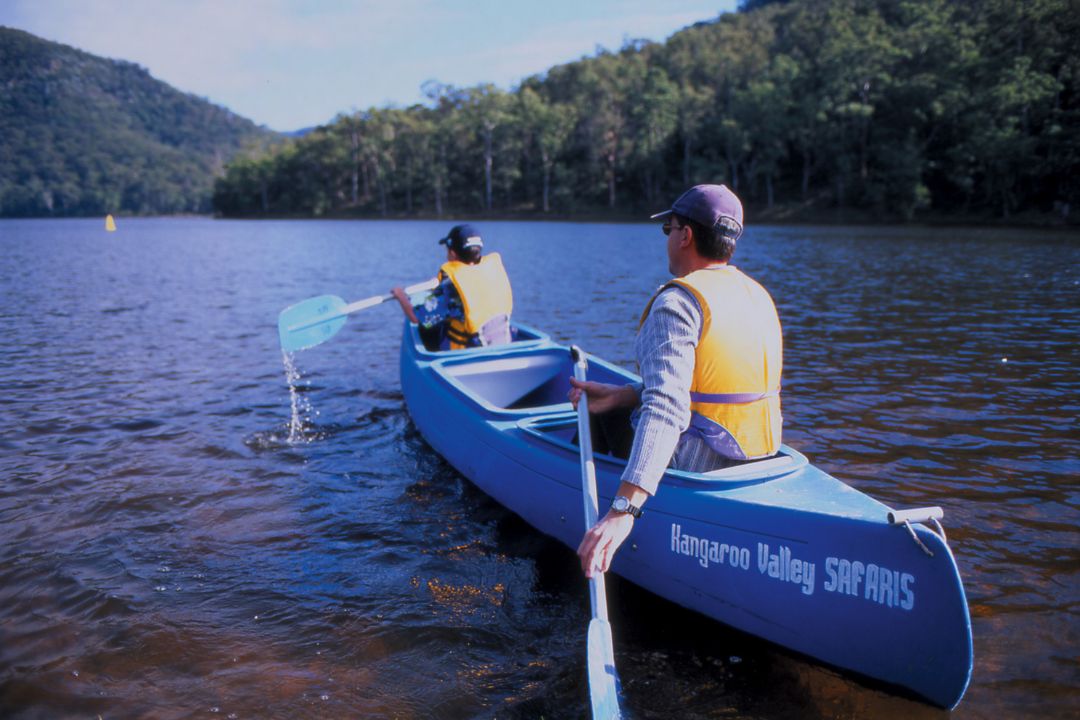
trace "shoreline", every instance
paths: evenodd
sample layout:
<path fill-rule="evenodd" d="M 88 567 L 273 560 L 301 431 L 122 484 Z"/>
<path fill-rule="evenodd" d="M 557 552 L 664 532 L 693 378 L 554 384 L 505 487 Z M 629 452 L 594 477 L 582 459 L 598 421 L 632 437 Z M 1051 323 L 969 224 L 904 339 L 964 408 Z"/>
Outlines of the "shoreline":
<path fill-rule="evenodd" d="M 972 215 L 959 216 L 938 214 L 919 216 L 909 220 L 886 218 L 864 211 L 827 211 L 804 213 L 761 211 L 750 208 L 746 212 L 747 226 L 885 227 L 894 228 L 969 228 L 1039 230 L 1063 233 L 1080 233 L 1080 218 L 1068 219 L 1047 215 L 1014 217 L 1006 219 Z M 469 222 L 502 221 L 571 223 L 637 224 L 652 222 L 649 216 L 653 213 L 606 212 L 557 213 L 508 212 L 451 213 L 440 215 L 421 213 L 393 213 L 382 215 L 375 213 L 336 213 L 320 215 L 301 214 L 233 215 L 211 215 L 214 219 L 227 220 L 333 220 Z"/>
<path fill-rule="evenodd" d="M 960 227 L 1038 229 L 1080 231 L 1080 214 L 1074 213 L 1064 217 L 1059 213 L 1025 211 L 1005 218 L 986 213 L 972 212 L 963 214 L 938 211 L 925 211 L 909 218 L 858 208 L 823 207 L 815 202 L 793 202 L 775 205 L 771 208 L 753 203 L 744 203 L 747 225 L 850 227 L 856 226 L 891 227 Z M 573 212 L 560 211 L 545 213 L 527 207 L 519 209 L 468 212 L 458 211 L 441 215 L 427 212 L 393 212 L 385 214 L 364 210 L 329 213 L 321 215 L 301 214 L 213 215 L 222 219 L 328 219 L 472 221 L 499 220 L 586 223 L 628 223 L 650 222 L 650 216 L 665 208 L 591 208 Z"/>
<path fill-rule="evenodd" d="M 790 208 L 758 209 L 751 206 L 746 211 L 748 226 L 881 227 L 898 228 L 969 228 L 1038 230 L 1062 233 L 1080 233 L 1080 218 L 1063 218 L 1059 215 L 1026 213 L 1008 218 L 995 218 L 977 214 L 965 215 L 929 213 L 906 220 L 895 217 L 886 217 L 863 210 L 837 209 L 792 212 Z M 146 218 L 202 218 L 227 221 L 234 220 L 302 221 L 308 220 L 419 221 L 464 222 L 504 221 L 570 223 L 638 224 L 650 222 L 649 213 L 590 211 L 575 213 L 542 213 L 530 211 L 517 211 L 436 214 L 422 213 L 390 213 L 385 215 L 367 212 L 330 213 L 320 215 L 306 214 L 286 214 L 222 215 L 214 213 L 128 214 L 119 211 L 110 214 L 117 219 Z M 0 217 L 0 221 L 27 220 L 81 220 L 103 218 L 104 214 Z"/>

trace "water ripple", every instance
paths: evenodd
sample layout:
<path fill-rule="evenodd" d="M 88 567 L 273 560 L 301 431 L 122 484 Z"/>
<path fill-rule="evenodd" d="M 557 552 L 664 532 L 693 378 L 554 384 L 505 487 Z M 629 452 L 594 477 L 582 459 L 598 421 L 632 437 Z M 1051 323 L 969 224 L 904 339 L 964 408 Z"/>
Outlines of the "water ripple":
<path fill-rule="evenodd" d="M 587 714 L 583 635 L 590 610 L 573 552 L 538 534 L 466 482 L 420 438 L 407 415 L 396 374 L 401 315 L 392 305 L 355 313 L 337 338 L 282 361 L 274 324 L 280 309 L 325 291 L 359 298 L 431 273 L 443 222 L 216 222 L 192 219 L 132 219 L 107 238 L 84 221 L 4 222 L 1 242 L 12 273 L 4 275 L 4 295 L 38 307 L 32 318 L 0 309 L 0 326 L 15 343 L 0 360 L 0 403 L 8 420 L 0 452 L 0 704 L 15 717 L 578 717 Z M 973 611 L 976 668 L 959 717 L 1062 717 L 1074 710 L 1080 555 L 1079 375 L 1074 351 L 1080 332 L 1080 246 L 1053 235 L 947 229 L 750 227 L 737 263 L 774 293 L 785 330 L 784 438 L 822 468 L 895 507 L 940 505 Z M 609 585 L 618 660 L 629 705 L 635 717 L 942 717 L 937 712 L 711 623 L 614 578 Z M 519 318 L 629 369 L 637 317 L 666 273 L 654 226 L 491 223 L 484 228 L 512 275 Z"/>

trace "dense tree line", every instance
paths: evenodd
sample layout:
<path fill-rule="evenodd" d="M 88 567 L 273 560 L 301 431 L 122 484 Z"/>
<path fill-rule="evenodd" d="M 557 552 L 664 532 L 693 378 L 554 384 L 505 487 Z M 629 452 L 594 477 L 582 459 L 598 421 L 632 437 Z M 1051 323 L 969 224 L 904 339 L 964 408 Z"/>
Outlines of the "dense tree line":
<path fill-rule="evenodd" d="M 354 214 L 403 215 L 624 212 L 655 210 L 692 182 L 726 182 L 757 208 L 855 207 L 884 216 L 908 219 L 922 211 L 1005 217 L 1021 212 L 1064 213 L 1080 201 L 1079 56 L 1071 46 L 1080 33 L 1077 5 L 1069 0 L 797 0 L 788 3 L 752 0 L 735 12 L 682 30 L 662 44 L 640 41 L 554 68 L 508 92 L 490 85 L 459 88 L 432 83 L 424 87 L 429 103 L 406 108 L 376 108 L 343 116 L 295 141 L 231 163 L 215 187 L 214 208 L 224 215 Z"/>
<path fill-rule="evenodd" d="M 0 216 L 70 216 L 112 213 L 153 214 L 210 212 L 214 176 L 222 174 L 225 163 L 238 151 L 274 140 L 278 136 L 203 99 L 180 92 L 151 77 L 145 69 L 128 62 L 105 59 L 13 29 L 0 27 Z"/>

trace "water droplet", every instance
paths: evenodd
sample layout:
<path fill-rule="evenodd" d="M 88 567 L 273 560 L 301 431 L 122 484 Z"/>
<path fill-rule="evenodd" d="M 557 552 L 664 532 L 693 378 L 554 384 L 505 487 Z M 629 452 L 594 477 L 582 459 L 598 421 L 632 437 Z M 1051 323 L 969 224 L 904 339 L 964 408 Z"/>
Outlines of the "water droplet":
<path fill-rule="evenodd" d="M 255 615 L 254 618 L 254 620 L 259 620 L 260 615 Z"/>
<path fill-rule="evenodd" d="M 156 586 L 154 589 L 159 592 L 163 592 L 167 590 L 167 586 Z"/>
<path fill-rule="evenodd" d="M 220 712 L 220 708 L 216 706 L 213 706 L 208 710 L 212 713 L 218 713 Z"/>
<path fill-rule="evenodd" d="M 294 445 L 308 440 L 304 435 L 305 420 L 310 420 L 314 413 L 314 409 L 309 399 L 297 391 L 298 386 L 310 386 L 310 379 L 302 383 L 301 373 L 294 363 L 291 355 L 283 350 L 283 359 L 287 383 L 289 387 L 291 412 L 289 427 L 288 443 Z"/>
<path fill-rule="evenodd" d="M 1008 362 L 1008 358 L 1006 357 L 1002 357 L 1001 360 L 1002 363 L 1006 363 Z"/>
<path fill-rule="evenodd" d="M 78 676 L 79 678 L 79 673 L 76 669 L 76 671 L 72 671 L 72 676 L 77 678 Z"/>
<path fill-rule="evenodd" d="M 324 694 L 320 696 L 321 699 L 325 701 L 329 699 L 329 695 L 325 694 Z"/>
<path fill-rule="evenodd" d="M 742 662 L 742 661 L 741 657 L 735 656 L 730 656 L 729 658 L 729 662 L 733 664 L 737 664 Z"/>

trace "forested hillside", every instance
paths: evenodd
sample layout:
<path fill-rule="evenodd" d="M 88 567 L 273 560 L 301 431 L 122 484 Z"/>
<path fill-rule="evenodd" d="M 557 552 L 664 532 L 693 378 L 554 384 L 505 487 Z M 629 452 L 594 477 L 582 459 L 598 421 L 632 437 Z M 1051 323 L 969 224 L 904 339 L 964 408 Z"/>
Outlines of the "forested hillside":
<path fill-rule="evenodd" d="M 180 92 L 151 77 L 145 69 L 125 61 L 105 59 L 13 29 L 0 27 L 0 216 L 68 216 L 113 213 L 150 214 L 210 212 L 213 181 L 239 149 L 264 147 L 278 135 L 203 99 Z"/>
<path fill-rule="evenodd" d="M 691 183 L 724 182 L 737 189 L 762 218 L 846 208 L 865 217 L 902 220 L 923 215 L 994 219 L 1026 215 L 1069 220 L 1080 207 L 1080 55 L 1073 48 L 1080 33 L 1080 10 L 1071 0 L 794 0 L 788 2 L 744 1 L 740 11 L 685 29 L 662 43 L 638 42 L 552 69 L 508 92 L 490 85 L 462 88 L 431 84 L 425 88 L 431 102 L 407 108 L 374 108 L 339 118 L 260 157 L 233 162 L 215 188 L 214 205 L 224 215 L 380 215 L 636 213 L 656 211 Z"/>

